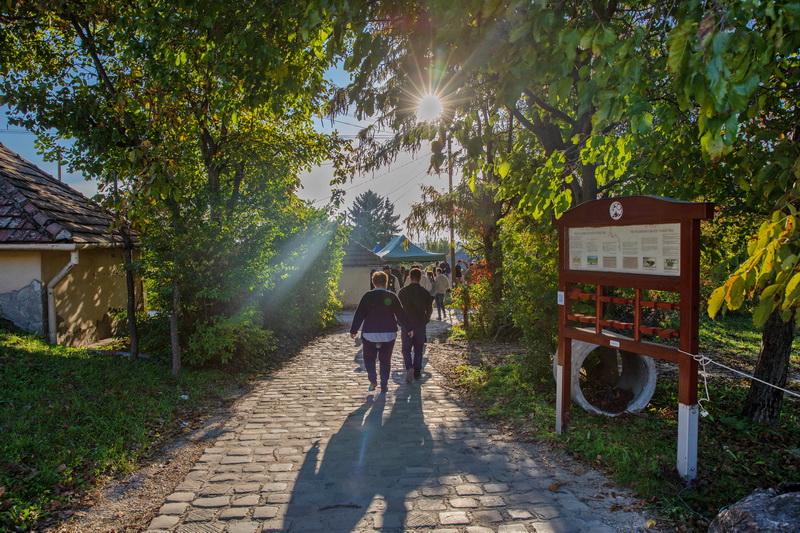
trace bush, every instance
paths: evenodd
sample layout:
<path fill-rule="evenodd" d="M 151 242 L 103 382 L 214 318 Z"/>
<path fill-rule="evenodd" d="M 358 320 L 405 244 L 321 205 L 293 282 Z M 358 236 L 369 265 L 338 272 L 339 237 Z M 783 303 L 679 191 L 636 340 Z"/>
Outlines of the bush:
<path fill-rule="evenodd" d="M 165 313 L 160 313 L 150 314 L 145 313 L 141 314 L 137 314 L 137 328 L 140 353 L 167 359 L 171 358 L 170 333 L 170 329 L 169 316 Z"/>
<path fill-rule="evenodd" d="M 537 234 L 516 229 L 512 224 L 504 234 L 502 239 L 505 262 L 505 272 L 507 288 L 506 298 L 513 320 L 529 350 L 523 364 L 528 371 L 540 378 L 552 379 L 551 358 L 557 347 L 558 310 L 557 300 L 558 273 L 556 268 L 558 255 L 558 241 L 554 231 L 548 230 Z"/>
<path fill-rule="evenodd" d="M 152 231 L 147 234 L 143 265 L 148 284 L 148 304 L 161 314 L 142 320 L 140 346 L 141 352 L 170 357 L 169 314 L 172 306 L 173 276 L 177 276 L 180 292 L 180 313 L 179 334 L 183 362 L 189 366 L 218 365 L 232 366 L 248 364 L 268 354 L 277 344 L 277 337 L 311 336 L 332 323 L 340 306 L 335 294 L 341 263 L 345 229 L 329 220 L 326 212 L 299 203 L 277 217 L 256 211 L 236 213 L 217 221 L 199 220 L 187 226 L 204 228 L 182 236 L 167 232 Z"/>
<path fill-rule="evenodd" d="M 346 233 L 343 226 L 336 226 L 320 214 L 308 221 L 306 227 L 283 244 L 270 277 L 270 282 L 260 299 L 260 308 L 264 315 L 264 326 L 282 335 L 307 338 L 336 322 L 336 312 L 342 307 L 336 296 Z"/>
<path fill-rule="evenodd" d="M 187 365 L 198 367 L 210 364 L 216 366 L 235 361 L 235 366 L 240 366 L 261 359 L 277 347 L 273 332 L 261 328 L 263 317 L 257 310 L 251 309 L 230 317 L 219 315 L 204 323 L 195 323 L 186 342 L 187 349 L 182 361 Z"/>

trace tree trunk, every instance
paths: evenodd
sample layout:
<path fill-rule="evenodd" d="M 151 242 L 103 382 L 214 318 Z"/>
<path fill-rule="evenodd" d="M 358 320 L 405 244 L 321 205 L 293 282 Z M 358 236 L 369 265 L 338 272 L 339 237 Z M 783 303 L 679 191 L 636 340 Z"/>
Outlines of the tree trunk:
<path fill-rule="evenodd" d="M 469 314 L 471 307 L 471 303 L 469 289 L 469 283 L 465 277 L 460 285 L 463 295 L 463 313 L 462 317 L 464 329 L 468 330 L 470 326 Z"/>
<path fill-rule="evenodd" d="M 137 359 L 139 355 L 137 322 L 136 315 L 136 297 L 134 275 L 131 269 L 132 259 L 132 244 L 129 239 L 126 243 L 125 250 L 126 281 L 127 287 L 127 315 L 130 339 L 130 346 L 131 360 Z"/>
<path fill-rule="evenodd" d="M 170 317 L 170 334 L 172 353 L 172 372 L 174 376 L 178 376 L 181 369 L 181 356 L 179 343 L 178 324 L 180 305 L 180 297 L 178 279 L 173 279 L 173 305 Z"/>
<path fill-rule="evenodd" d="M 762 341 L 754 377 L 783 388 L 786 383 L 795 326 L 794 313 L 788 323 L 782 320 L 778 311 L 774 311 L 766 321 L 762 335 Z M 748 396 L 743 408 L 742 416 L 754 422 L 767 425 L 773 427 L 777 425 L 780 417 L 783 395 L 782 391 L 756 381 L 751 381 Z"/>
<path fill-rule="evenodd" d="M 501 326 L 507 322 L 503 309 L 502 303 L 504 298 L 504 283 L 502 267 L 503 263 L 502 249 L 498 234 L 496 221 L 488 233 L 484 235 L 483 243 L 488 280 L 487 281 L 489 288 L 489 306 L 492 309 L 485 311 L 488 329 L 486 333 L 497 334 Z"/>

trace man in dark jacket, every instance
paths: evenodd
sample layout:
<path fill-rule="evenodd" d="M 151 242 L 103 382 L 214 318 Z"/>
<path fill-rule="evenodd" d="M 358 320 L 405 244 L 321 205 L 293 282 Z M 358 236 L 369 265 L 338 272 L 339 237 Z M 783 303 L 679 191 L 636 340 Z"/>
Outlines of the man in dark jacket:
<path fill-rule="evenodd" d="M 386 290 L 387 276 L 384 272 L 379 271 L 372 274 L 372 281 L 374 288 L 363 295 L 356 310 L 350 329 L 351 338 L 356 337 L 360 328 L 362 329 L 363 353 L 364 362 L 370 384 L 368 390 L 373 392 L 377 386 L 376 360 L 380 360 L 380 384 L 382 393 L 387 392 L 388 380 L 390 375 L 391 357 L 397 334 L 398 322 L 405 331 L 409 331 L 410 325 L 400 302 L 395 294 Z M 410 331 L 407 335 L 413 335 Z"/>
<path fill-rule="evenodd" d="M 409 275 L 409 283 L 401 289 L 398 295 L 406 315 L 410 330 L 406 330 L 401 324 L 401 348 L 407 373 L 406 381 L 411 383 L 412 377 L 417 379 L 421 378 L 421 369 L 422 357 L 426 340 L 426 326 L 432 315 L 432 303 L 433 299 L 429 291 L 419 285 L 422 274 L 421 270 L 417 268 L 412 268 Z M 414 352 L 412 362 L 412 347 Z M 412 331 L 413 335 L 406 334 Z"/>

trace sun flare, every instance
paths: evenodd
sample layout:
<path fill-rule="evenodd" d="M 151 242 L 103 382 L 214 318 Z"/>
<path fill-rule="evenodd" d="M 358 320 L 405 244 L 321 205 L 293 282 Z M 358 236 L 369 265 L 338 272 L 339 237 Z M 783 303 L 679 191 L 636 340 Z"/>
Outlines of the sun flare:
<path fill-rule="evenodd" d="M 443 111 L 443 106 L 439 97 L 433 94 L 428 94 L 420 99 L 417 114 L 418 121 L 431 121 L 437 119 Z"/>

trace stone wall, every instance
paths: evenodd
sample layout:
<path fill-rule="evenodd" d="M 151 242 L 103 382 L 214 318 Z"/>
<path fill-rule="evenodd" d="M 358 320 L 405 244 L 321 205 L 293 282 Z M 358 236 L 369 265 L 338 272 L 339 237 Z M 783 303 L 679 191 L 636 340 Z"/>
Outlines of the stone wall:
<path fill-rule="evenodd" d="M 45 289 L 39 280 L 32 280 L 29 285 L 17 290 L 0 294 L 0 317 L 10 321 L 22 330 L 41 336 L 45 336 L 46 322 L 44 298 Z"/>

